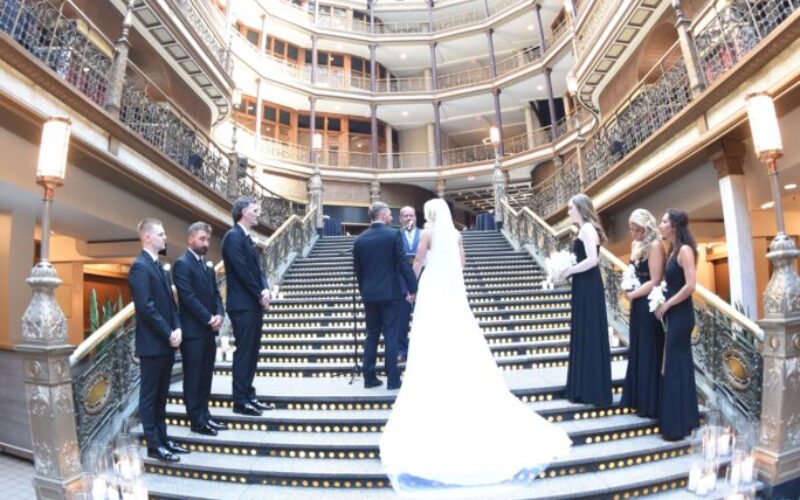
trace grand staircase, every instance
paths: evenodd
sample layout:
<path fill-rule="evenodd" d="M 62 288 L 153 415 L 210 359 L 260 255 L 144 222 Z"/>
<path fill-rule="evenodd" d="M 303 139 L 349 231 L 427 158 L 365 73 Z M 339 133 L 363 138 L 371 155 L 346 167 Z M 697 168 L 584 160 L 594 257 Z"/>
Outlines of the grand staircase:
<path fill-rule="evenodd" d="M 181 382 L 172 385 L 168 409 L 169 436 L 193 451 L 174 466 L 147 459 L 145 465 L 151 496 L 158 498 L 228 499 L 395 498 L 380 465 L 378 442 L 396 393 L 382 388 L 366 390 L 360 377 L 350 384 L 353 369 L 354 329 L 359 348 L 364 335 L 363 309 L 356 299 L 356 325 L 353 316 L 352 237 L 330 237 L 319 240 L 307 257 L 297 259 L 286 274 L 269 311 L 265 313 L 260 360 L 255 384 L 261 400 L 276 403 L 277 409 L 255 418 L 232 414 L 230 361 L 218 360 L 212 391 L 212 415 L 229 427 L 214 438 L 190 432 L 181 393 Z M 667 498 L 684 498 L 690 458 L 688 441 L 666 442 L 659 437 L 657 422 L 639 417 L 617 406 L 626 364 L 626 348 L 612 348 L 613 406 L 599 407 L 574 404 L 564 399 L 569 340 L 570 303 L 568 289 L 541 291 L 542 270 L 527 253 L 515 251 L 498 232 L 466 232 L 463 237 L 468 262 L 464 274 L 471 306 L 511 390 L 530 407 L 569 432 L 574 444 L 570 456 L 551 465 L 531 489 L 514 498 L 625 498 L 650 495 Z M 378 362 L 380 371 L 383 361 L 381 349 Z"/>

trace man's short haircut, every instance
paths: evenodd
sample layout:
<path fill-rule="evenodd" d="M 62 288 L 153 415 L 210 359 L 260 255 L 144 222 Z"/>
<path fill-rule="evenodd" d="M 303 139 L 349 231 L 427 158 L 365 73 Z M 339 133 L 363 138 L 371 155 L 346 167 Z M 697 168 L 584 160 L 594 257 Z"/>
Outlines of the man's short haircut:
<path fill-rule="evenodd" d="M 198 232 L 203 231 L 211 235 L 212 231 L 211 225 L 205 222 L 199 221 L 194 223 L 189 226 L 187 232 L 190 237 Z"/>
<path fill-rule="evenodd" d="M 256 204 L 258 202 L 255 198 L 247 196 L 243 196 L 238 198 L 233 202 L 232 207 L 232 215 L 234 223 L 238 223 L 242 217 L 244 208 L 245 209 L 252 204 Z"/>
<path fill-rule="evenodd" d="M 148 217 L 143 219 L 138 223 L 137 230 L 140 239 L 148 232 L 156 226 L 163 226 L 162 222 L 156 218 L 152 218 Z"/>
<path fill-rule="evenodd" d="M 370 206 L 368 214 L 371 222 L 377 220 L 381 213 L 385 210 L 389 210 L 388 204 L 378 201 Z"/>
<path fill-rule="evenodd" d="M 414 207 L 410 206 L 405 206 L 400 209 L 400 213 L 402 216 L 403 211 L 408 210 L 410 210 L 416 217 L 416 211 Z"/>

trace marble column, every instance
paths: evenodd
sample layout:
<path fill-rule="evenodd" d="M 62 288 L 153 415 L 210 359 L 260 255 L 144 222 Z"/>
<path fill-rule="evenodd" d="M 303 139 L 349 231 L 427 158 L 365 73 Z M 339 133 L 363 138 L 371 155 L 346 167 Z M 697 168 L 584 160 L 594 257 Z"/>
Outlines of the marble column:
<path fill-rule="evenodd" d="M 535 128 L 534 125 L 533 112 L 529 103 L 525 102 L 523 109 L 525 121 L 528 147 L 530 149 L 536 148 L 534 133 Z"/>
<path fill-rule="evenodd" d="M 742 142 L 722 140 L 720 144 L 720 149 L 712 155 L 711 159 L 718 174 L 720 194 L 728 253 L 728 261 L 730 288 L 730 301 L 735 306 L 740 305 L 746 315 L 752 319 L 757 317 L 755 270 L 752 237 L 746 191 L 746 184 L 743 167 L 746 148 Z"/>
<path fill-rule="evenodd" d="M 258 152 L 260 144 L 262 132 L 263 108 L 263 97 L 261 79 L 257 77 L 256 82 L 256 104 L 254 146 L 257 152 Z"/>
<path fill-rule="evenodd" d="M 385 124 L 385 130 L 386 156 L 387 160 L 386 164 L 386 168 L 390 170 L 394 168 L 393 143 L 393 129 L 389 124 Z"/>
<path fill-rule="evenodd" d="M 433 123 L 429 123 L 426 125 L 427 135 L 427 139 L 428 149 L 430 160 L 430 166 L 435 168 L 436 164 L 436 148 L 435 131 L 435 127 Z"/>
<path fill-rule="evenodd" d="M 380 182 L 376 179 L 371 182 L 370 187 L 370 202 L 373 203 L 380 201 L 381 195 L 381 186 Z"/>

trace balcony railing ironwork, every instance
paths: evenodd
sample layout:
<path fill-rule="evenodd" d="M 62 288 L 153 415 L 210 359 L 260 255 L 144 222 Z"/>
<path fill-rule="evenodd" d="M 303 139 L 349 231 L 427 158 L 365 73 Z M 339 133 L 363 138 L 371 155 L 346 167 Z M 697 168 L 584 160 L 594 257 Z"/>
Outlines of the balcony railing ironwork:
<path fill-rule="evenodd" d="M 588 140 L 582 149 L 582 169 L 578 185 L 574 181 L 579 162 L 577 156 L 567 161 L 547 179 L 535 186 L 530 208 L 537 213 L 547 217 L 564 208 L 570 197 L 586 189 L 591 183 L 610 170 L 626 156 L 644 142 L 692 102 L 687 70 L 677 42 L 669 50 L 616 110 Z M 695 34 L 702 76 L 707 85 L 711 85 L 743 59 L 762 40 L 800 7 L 799 0 L 767 0 L 753 4 L 748 0 L 736 0 L 720 10 L 714 10 L 710 21 L 704 24 Z"/>
<path fill-rule="evenodd" d="M 91 37 L 104 38 L 102 34 L 72 2 L 60 2 L 58 8 L 48 0 L 16 0 L 12 1 L 0 1 L 0 30 L 6 32 L 23 48 L 46 65 L 56 74 L 97 105 L 102 107 L 108 90 L 112 59 L 91 41 Z M 230 156 L 198 129 L 189 118 L 179 112 L 180 107 L 176 105 L 141 71 L 129 60 L 125 77 L 118 119 L 132 132 L 219 195 L 227 197 L 227 175 Z M 269 216 L 275 227 L 298 208 L 295 204 L 262 187 L 257 190 L 270 198 L 268 204 L 275 214 Z M 106 39 L 109 46 L 114 45 Z"/>
<path fill-rule="evenodd" d="M 233 63 L 229 47 L 226 46 L 226 42 L 220 39 L 218 35 L 214 33 L 210 27 L 208 19 L 212 19 L 219 24 L 219 19 L 211 15 L 207 17 L 202 14 L 198 9 L 193 0 L 171 0 L 175 5 L 174 12 L 185 20 L 194 30 L 226 73 L 232 74 L 233 67 Z M 217 29 L 221 29 L 221 33 L 225 32 L 225 25 L 223 20 L 222 26 L 216 26 Z M 213 6 L 208 10 L 213 11 Z"/>

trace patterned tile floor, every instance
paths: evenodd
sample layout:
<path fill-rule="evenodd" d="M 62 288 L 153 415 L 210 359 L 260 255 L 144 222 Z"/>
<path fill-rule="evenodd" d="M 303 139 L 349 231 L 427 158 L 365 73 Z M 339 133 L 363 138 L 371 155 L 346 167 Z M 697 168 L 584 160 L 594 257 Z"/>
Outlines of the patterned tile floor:
<path fill-rule="evenodd" d="M 6 454 L 0 453 L 0 490 L 6 498 L 13 498 L 16 500 L 35 500 L 35 495 L 32 483 L 34 472 L 34 467 L 31 462 Z"/>

